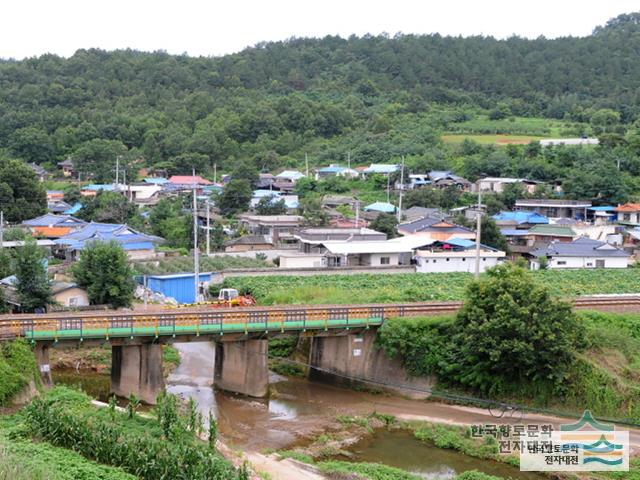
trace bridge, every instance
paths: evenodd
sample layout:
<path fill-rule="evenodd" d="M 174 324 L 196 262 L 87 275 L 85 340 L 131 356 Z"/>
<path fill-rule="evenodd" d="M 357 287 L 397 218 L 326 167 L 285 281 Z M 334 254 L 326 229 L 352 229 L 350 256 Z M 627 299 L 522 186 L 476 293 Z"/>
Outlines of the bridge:
<path fill-rule="evenodd" d="M 111 388 L 114 394 L 125 396 L 133 393 L 147 403 L 154 403 L 157 395 L 164 387 L 161 360 L 161 345 L 165 343 L 216 340 L 215 385 L 222 389 L 257 397 L 265 396 L 268 392 L 267 337 L 289 332 L 313 337 L 311 356 L 313 366 L 336 369 L 360 378 L 370 378 L 373 369 L 395 372 L 403 371 L 399 365 L 390 365 L 391 360 L 383 358 L 374 347 L 375 331 L 387 318 L 454 314 L 461 306 L 462 302 L 423 302 L 396 304 L 290 306 L 219 309 L 205 306 L 140 310 L 61 312 L 45 314 L 0 315 L 0 340 L 24 338 L 35 343 L 35 352 L 44 383 L 50 385 L 49 351 L 51 347 L 110 344 L 112 349 Z M 628 295 L 605 297 L 583 297 L 574 301 L 574 308 L 613 311 L 640 311 L 640 296 Z"/>

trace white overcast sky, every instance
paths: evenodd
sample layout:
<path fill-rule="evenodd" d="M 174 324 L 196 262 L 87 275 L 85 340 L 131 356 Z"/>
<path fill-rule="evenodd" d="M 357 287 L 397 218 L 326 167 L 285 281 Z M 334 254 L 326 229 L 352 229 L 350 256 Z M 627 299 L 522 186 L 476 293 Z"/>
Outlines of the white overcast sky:
<path fill-rule="evenodd" d="M 19 58 L 49 53 L 70 56 L 78 49 L 95 47 L 105 49 L 131 48 L 145 51 L 164 50 L 170 53 L 186 53 L 193 55 L 213 56 L 240 51 L 261 41 L 280 40 L 292 37 L 319 37 L 329 34 L 349 35 L 371 33 L 440 33 L 444 35 L 490 35 L 501 38 L 514 34 L 531 38 L 543 35 L 549 38 L 568 35 L 581 36 L 588 35 L 594 27 L 621 13 L 629 13 L 640 9 L 640 0 L 386 0 L 226 0 L 173 0 L 3 0 L 0 7 L 0 58 Z"/>

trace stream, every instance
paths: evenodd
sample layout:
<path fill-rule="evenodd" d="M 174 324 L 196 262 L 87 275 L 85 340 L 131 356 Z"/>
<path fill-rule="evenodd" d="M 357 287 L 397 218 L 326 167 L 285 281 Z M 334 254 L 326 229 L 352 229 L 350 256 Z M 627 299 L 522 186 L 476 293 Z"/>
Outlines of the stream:
<path fill-rule="evenodd" d="M 239 449 L 256 452 L 290 448 L 308 443 L 308 439 L 322 434 L 338 415 L 365 415 L 374 411 L 399 410 L 411 412 L 425 406 L 422 402 L 346 389 L 298 378 L 284 377 L 270 373 L 270 399 L 254 399 L 214 390 L 213 383 L 214 345 L 208 342 L 173 344 L 182 356 L 181 363 L 167 379 L 167 391 L 186 399 L 193 397 L 205 419 L 211 411 L 217 420 L 221 437 L 229 444 Z M 456 474 L 473 469 L 507 478 L 530 480 L 545 478 L 535 474 L 522 472 L 505 464 L 473 458 L 451 450 L 443 450 L 417 441 L 410 432 L 381 430 L 348 448 L 354 456 L 352 461 L 378 462 L 401 468 L 428 479 L 453 479 Z M 53 375 L 55 384 L 78 385 L 90 395 L 107 402 L 109 393 L 109 375 L 83 371 L 54 370 Z"/>

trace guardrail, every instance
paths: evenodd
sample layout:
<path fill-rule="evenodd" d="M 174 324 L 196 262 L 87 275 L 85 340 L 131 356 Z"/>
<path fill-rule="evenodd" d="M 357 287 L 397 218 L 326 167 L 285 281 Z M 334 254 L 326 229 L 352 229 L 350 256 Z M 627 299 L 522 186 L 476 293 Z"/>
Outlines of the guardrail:
<path fill-rule="evenodd" d="M 392 304 L 294 306 L 231 308 L 194 307 L 174 310 L 154 309 L 139 311 L 85 311 L 60 313 L 7 315 L 0 316 L 0 340 L 22 337 L 36 341 L 64 340 L 107 339 L 114 337 L 150 337 L 188 335 L 223 335 L 227 333 L 239 333 L 281 331 L 304 331 L 310 329 L 342 329 L 382 324 L 386 318 L 394 317 L 454 314 L 461 306 L 463 302 L 424 302 L 420 303 Z M 573 302 L 575 308 L 611 310 L 640 311 L 640 296 L 623 296 L 619 297 L 582 297 Z"/>

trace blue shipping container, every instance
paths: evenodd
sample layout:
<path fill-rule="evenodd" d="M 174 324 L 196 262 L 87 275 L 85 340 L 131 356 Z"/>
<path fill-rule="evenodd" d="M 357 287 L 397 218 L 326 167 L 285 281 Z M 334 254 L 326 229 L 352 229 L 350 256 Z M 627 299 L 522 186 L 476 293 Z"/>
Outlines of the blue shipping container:
<path fill-rule="evenodd" d="M 195 273 L 187 273 L 185 274 L 153 275 L 147 276 L 147 285 L 150 290 L 160 293 L 168 297 L 171 297 L 181 304 L 195 303 L 194 282 Z M 199 282 L 210 282 L 212 274 L 211 272 L 204 272 L 199 275 Z M 138 278 L 140 283 L 144 282 L 143 276 Z"/>

